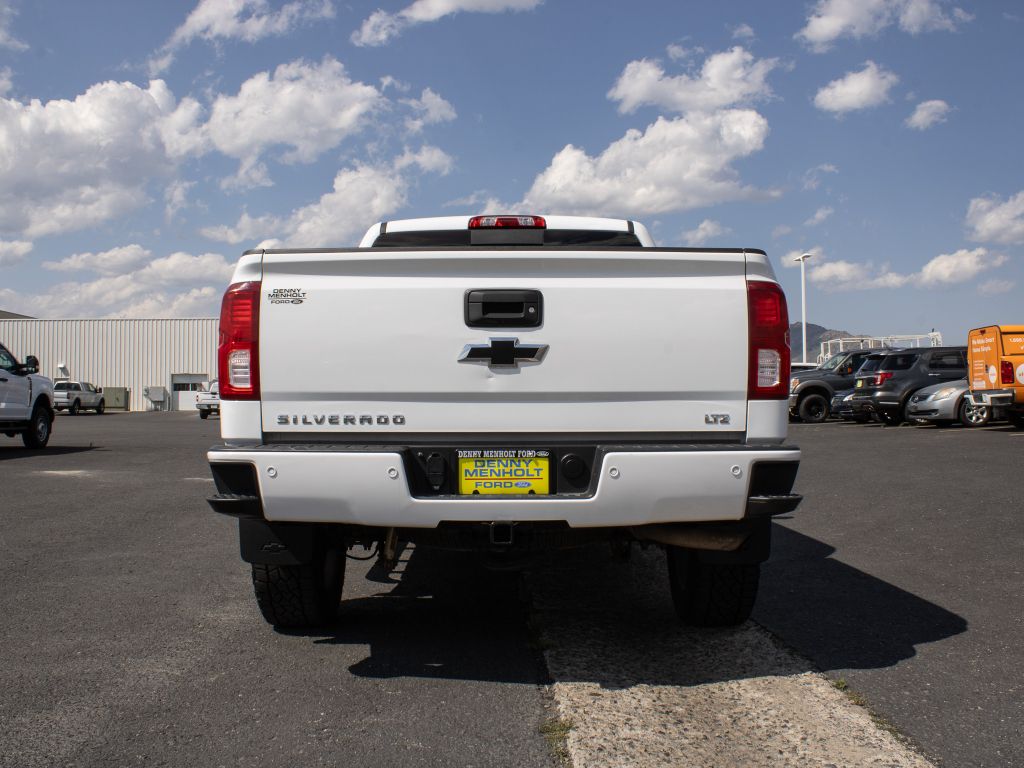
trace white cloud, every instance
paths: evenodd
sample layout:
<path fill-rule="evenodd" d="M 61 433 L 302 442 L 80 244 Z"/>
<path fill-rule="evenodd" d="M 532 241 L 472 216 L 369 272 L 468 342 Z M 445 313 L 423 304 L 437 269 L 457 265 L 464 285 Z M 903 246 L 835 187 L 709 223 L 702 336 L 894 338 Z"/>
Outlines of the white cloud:
<path fill-rule="evenodd" d="M 811 227 L 816 226 L 826 220 L 834 213 L 834 209 L 830 207 L 819 207 L 813 216 L 804 221 L 804 227 Z"/>
<path fill-rule="evenodd" d="M 916 277 L 923 286 L 951 285 L 969 281 L 982 272 L 1003 265 L 1008 260 L 1003 255 L 990 255 L 984 247 L 971 250 L 961 249 L 951 254 L 942 254 L 932 259 L 925 265 Z"/>
<path fill-rule="evenodd" d="M 208 227 L 201 229 L 200 234 L 210 239 L 235 245 L 246 241 L 251 242 L 266 235 L 280 228 L 281 222 L 280 218 L 269 215 L 253 217 L 243 210 L 235 226 L 221 225 Z"/>
<path fill-rule="evenodd" d="M 804 190 L 814 190 L 819 187 L 822 175 L 828 173 L 838 173 L 839 169 L 833 164 L 821 164 L 804 172 L 802 185 Z"/>
<path fill-rule="evenodd" d="M 705 61 L 699 73 L 694 76 L 686 74 L 668 76 L 657 62 L 645 59 L 629 62 L 615 84 L 607 95 L 609 99 L 619 102 L 618 111 L 623 114 L 634 112 L 639 107 L 649 105 L 680 113 L 696 110 L 712 110 L 743 103 L 748 103 L 771 97 L 771 89 L 765 79 L 778 63 L 777 59 L 758 59 L 737 45 L 730 50 L 711 55 Z"/>
<path fill-rule="evenodd" d="M 0 100 L 0 232 L 16 232 L 27 238 L 82 229 L 108 220 L 147 203 L 146 185 L 151 178 L 169 173 L 175 160 L 164 141 L 164 123 L 175 116 L 177 108 L 164 82 L 156 80 L 146 90 L 128 82 L 105 82 L 94 85 L 73 100 L 32 101 L 25 103 L 12 99 Z"/>
<path fill-rule="evenodd" d="M 779 225 L 774 227 L 771 234 L 772 238 L 776 239 L 791 233 L 792 231 L 792 227 L 785 225 Z"/>
<path fill-rule="evenodd" d="M 205 228 L 201 233 L 209 238 L 234 244 L 272 238 L 274 246 L 287 245 L 298 247 L 324 247 L 349 245 L 362 234 L 370 223 L 382 219 L 405 206 L 411 181 L 407 171 L 415 169 L 421 172 L 447 173 L 452 159 L 435 147 L 423 147 L 417 152 L 406 151 L 389 164 L 375 166 L 363 165 L 340 170 L 334 180 L 332 191 L 323 195 L 318 201 L 297 209 L 288 217 L 263 216 L 253 217 L 244 212 L 236 225 Z"/>
<path fill-rule="evenodd" d="M 223 290 L 235 267 L 218 254 L 208 253 L 197 255 L 178 252 L 156 259 L 147 259 L 145 265 L 131 271 L 106 274 L 89 281 L 59 283 L 36 295 L 10 289 L 0 289 L 0 304 L 40 317 L 170 317 L 215 315 Z M 85 259 L 102 271 L 110 265 L 97 258 L 103 254 L 90 255 L 93 259 Z M 112 249 L 106 253 L 130 252 L 141 247 L 134 245 Z"/>
<path fill-rule="evenodd" d="M 972 199 L 969 203 L 966 222 L 970 230 L 970 238 L 976 241 L 1015 244 L 1024 243 L 1024 190 L 1002 202 L 999 197 L 993 196 Z"/>
<path fill-rule="evenodd" d="M 538 6 L 543 0 L 416 0 L 412 4 L 394 14 L 379 9 L 373 12 L 363 23 L 360 29 L 352 34 L 351 41 L 358 46 L 381 46 L 400 34 L 407 28 L 418 24 L 436 21 L 449 15 L 462 12 L 497 13 L 508 11 L 521 11 L 530 10 Z"/>
<path fill-rule="evenodd" d="M 10 50 L 19 51 L 26 50 L 28 47 L 25 43 L 19 40 L 12 35 L 10 28 L 15 12 L 8 0 L 0 0 L 0 48 L 5 48 Z"/>
<path fill-rule="evenodd" d="M 681 211 L 733 200 L 754 198 L 764 193 L 741 183 L 731 163 L 761 149 L 768 134 L 768 122 L 757 111 L 733 109 L 712 113 L 694 113 L 674 119 L 660 117 L 643 131 L 632 129 L 594 158 L 571 143 L 556 154 L 547 168 L 537 176 L 522 202 L 510 209 L 549 210 L 598 215 L 651 215 L 671 211 Z"/>
<path fill-rule="evenodd" d="M 971 281 L 982 273 L 1002 266 L 1007 260 L 1006 256 L 990 254 L 984 247 L 971 250 L 962 249 L 950 254 L 941 254 L 928 261 L 919 271 L 909 274 L 896 273 L 886 264 L 876 268 L 872 262 L 859 263 L 842 260 L 824 262 L 810 268 L 808 280 L 830 291 L 867 290 L 879 288 L 899 288 L 909 286 L 920 288 L 931 288 L 958 285 Z"/>
<path fill-rule="evenodd" d="M 676 43 L 671 43 L 666 48 L 666 52 L 671 61 L 678 61 L 686 59 L 690 57 L 692 53 L 692 49 L 688 49 Z"/>
<path fill-rule="evenodd" d="M 253 43 L 267 37 L 287 34 L 301 24 L 335 16 L 331 0 L 292 0 L 277 10 L 271 10 L 267 0 L 201 0 L 183 23 L 149 61 L 150 76 L 158 75 L 171 65 L 176 51 L 197 39 L 213 42 L 230 39 Z"/>
<path fill-rule="evenodd" d="M 0 267 L 10 266 L 23 260 L 33 248 L 33 242 L 19 240 L 13 241 L 0 240 Z"/>
<path fill-rule="evenodd" d="M 979 294 L 987 296 L 991 296 L 1003 294 L 1010 292 L 1015 288 L 1016 284 L 1014 280 L 992 279 L 980 284 L 977 289 Z"/>
<path fill-rule="evenodd" d="M 925 130 L 936 124 L 944 122 L 951 109 L 948 103 L 942 100 L 928 100 L 918 104 L 911 116 L 906 119 L 905 124 L 909 127 L 918 130 Z"/>
<path fill-rule="evenodd" d="M 725 227 L 719 222 L 708 219 L 705 219 L 694 229 L 683 232 L 682 237 L 683 242 L 689 246 L 697 246 L 702 245 L 715 238 L 720 237 L 731 232 L 729 228 Z"/>
<path fill-rule="evenodd" d="M 457 116 L 454 107 L 442 97 L 429 88 L 425 88 L 419 99 L 403 99 L 402 103 L 407 105 L 414 111 L 414 116 L 407 118 L 405 123 L 407 131 L 412 134 L 419 133 L 425 125 L 435 124 L 453 121 Z"/>
<path fill-rule="evenodd" d="M 126 246 L 121 246 L 99 253 L 87 252 L 73 254 L 59 261 L 47 261 L 42 264 L 43 268 L 52 271 L 90 271 L 105 275 L 117 275 L 134 268 L 151 259 L 152 252 L 137 244 L 131 244 Z"/>
<path fill-rule="evenodd" d="M 958 24 L 967 22 L 973 19 L 973 15 L 959 8 L 953 8 L 948 14 L 944 7 L 949 4 L 938 0 L 904 0 L 898 4 L 898 22 L 900 29 L 914 35 L 932 31 L 956 31 Z"/>
<path fill-rule="evenodd" d="M 781 259 L 781 265 L 785 268 L 800 268 L 799 257 L 806 253 L 810 253 L 813 258 L 807 260 L 807 266 L 813 267 L 820 266 L 824 258 L 824 250 L 822 246 L 818 245 L 807 249 L 798 249 L 792 250 L 785 254 Z"/>
<path fill-rule="evenodd" d="M 732 36 L 734 39 L 745 40 L 753 40 L 756 36 L 754 30 L 749 24 L 743 23 L 734 28 L 732 32 Z"/>
<path fill-rule="evenodd" d="M 947 11 L 949 4 L 943 0 L 818 0 L 807 19 L 806 24 L 795 36 L 816 52 L 820 53 L 828 50 L 837 39 L 845 37 L 859 39 L 877 35 L 884 29 L 896 23 L 902 31 L 915 35 L 931 31 L 956 31 L 957 25 L 973 19 L 971 15 L 958 8 Z"/>
<path fill-rule="evenodd" d="M 12 71 L 9 67 L 0 68 L 0 97 L 5 96 L 13 89 L 13 75 Z"/>
<path fill-rule="evenodd" d="M 165 189 L 164 195 L 165 205 L 165 218 L 169 221 L 182 209 L 189 206 L 188 195 L 190 189 L 195 186 L 196 182 L 177 179 L 171 182 Z"/>
<path fill-rule="evenodd" d="M 879 106 L 889 100 L 889 92 L 899 81 L 898 76 L 880 67 L 871 61 L 867 61 L 862 70 L 849 72 L 843 77 L 832 81 L 817 92 L 814 103 L 819 109 L 837 114 Z"/>
<path fill-rule="evenodd" d="M 208 122 L 200 128 L 215 149 L 241 161 L 236 183 L 263 186 L 269 183 L 266 168 L 261 161 L 262 154 L 276 145 L 287 149 L 279 159 L 285 163 L 310 162 L 326 151 L 335 148 L 346 138 L 363 129 L 372 115 L 384 107 L 386 100 L 374 86 L 351 80 L 340 62 L 329 56 L 316 65 L 299 60 L 277 66 L 273 73 L 261 72 L 244 82 L 236 95 L 218 95 L 213 101 Z"/>

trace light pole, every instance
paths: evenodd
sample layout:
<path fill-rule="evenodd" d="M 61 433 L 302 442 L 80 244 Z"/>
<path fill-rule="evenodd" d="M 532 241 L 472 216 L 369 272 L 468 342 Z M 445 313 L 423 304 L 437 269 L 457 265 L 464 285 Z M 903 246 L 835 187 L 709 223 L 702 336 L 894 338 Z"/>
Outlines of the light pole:
<path fill-rule="evenodd" d="M 793 258 L 800 263 L 801 273 L 801 314 L 802 336 L 802 362 L 807 364 L 807 344 L 806 331 L 807 327 L 806 312 L 806 291 L 805 268 L 805 263 L 807 259 L 813 257 L 813 253 L 803 253 L 801 256 Z"/>

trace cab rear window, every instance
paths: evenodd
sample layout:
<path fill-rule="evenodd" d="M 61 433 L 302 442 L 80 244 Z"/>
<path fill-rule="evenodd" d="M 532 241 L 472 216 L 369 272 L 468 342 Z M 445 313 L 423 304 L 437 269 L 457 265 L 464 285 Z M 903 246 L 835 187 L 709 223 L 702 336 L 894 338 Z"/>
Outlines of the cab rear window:
<path fill-rule="evenodd" d="M 68 384 L 65 382 L 61 382 L 54 385 L 54 391 L 68 391 Z"/>
<path fill-rule="evenodd" d="M 635 233 L 626 232 L 597 230 L 520 229 L 473 231 L 467 230 L 439 230 L 386 232 L 378 236 L 372 248 L 412 248 L 416 247 L 435 248 L 506 245 L 614 247 L 642 247 Z M 493 241 L 500 235 L 502 242 Z"/>

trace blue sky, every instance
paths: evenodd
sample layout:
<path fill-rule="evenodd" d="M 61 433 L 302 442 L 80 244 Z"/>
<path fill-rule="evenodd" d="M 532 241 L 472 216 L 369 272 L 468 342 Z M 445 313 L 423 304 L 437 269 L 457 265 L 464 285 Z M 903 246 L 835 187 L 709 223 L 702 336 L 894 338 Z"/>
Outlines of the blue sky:
<path fill-rule="evenodd" d="M 835 0 L 698 4 L 636 0 L 627 5 L 535 0 L 413 0 L 391 3 L 326 0 L 193 0 L 169 3 L 0 0 L 0 308 L 45 317 L 213 315 L 237 254 L 260 243 L 305 246 L 350 246 L 377 219 L 492 211 L 583 213 L 636 218 L 647 224 L 660 245 L 748 246 L 766 249 L 799 317 L 799 275 L 791 257 L 808 250 L 808 321 L 873 335 L 941 330 L 950 343 L 963 343 L 969 326 L 1019 321 L 1024 246 L 1024 155 L 1021 150 L 1024 9 L 1017 3 L 928 0 Z"/>

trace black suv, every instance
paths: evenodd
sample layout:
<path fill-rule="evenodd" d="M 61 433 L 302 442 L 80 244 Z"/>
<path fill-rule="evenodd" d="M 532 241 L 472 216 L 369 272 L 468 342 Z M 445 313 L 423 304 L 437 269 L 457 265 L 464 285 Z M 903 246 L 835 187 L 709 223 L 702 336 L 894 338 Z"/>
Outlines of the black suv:
<path fill-rule="evenodd" d="M 893 351 L 886 355 L 875 371 L 857 377 L 854 395 L 850 402 L 855 413 L 875 413 L 885 424 L 896 425 L 906 422 L 906 406 L 911 396 L 920 389 L 933 384 L 967 378 L 966 347 L 933 347 Z"/>
<path fill-rule="evenodd" d="M 799 417 L 804 422 L 817 423 L 825 421 L 829 417 L 831 401 L 837 391 L 848 390 L 854 386 L 856 373 L 866 358 L 873 353 L 878 353 L 877 349 L 857 349 L 838 353 L 830 357 L 818 368 L 792 374 L 790 385 L 789 408 L 791 415 Z"/>

